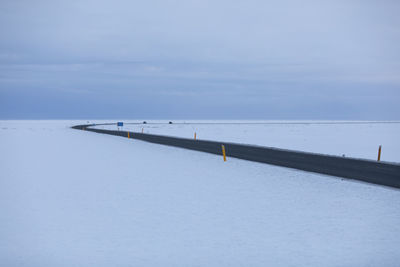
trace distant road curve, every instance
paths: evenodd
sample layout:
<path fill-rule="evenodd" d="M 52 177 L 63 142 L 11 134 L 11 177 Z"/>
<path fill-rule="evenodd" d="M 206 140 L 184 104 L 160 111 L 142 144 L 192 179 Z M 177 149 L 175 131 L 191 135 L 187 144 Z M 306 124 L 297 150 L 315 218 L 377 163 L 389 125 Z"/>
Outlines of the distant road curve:
<path fill-rule="evenodd" d="M 329 175 L 357 180 L 370 183 L 387 186 L 395 188 L 400 188 L 400 164 L 353 158 L 327 155 L 298 151 L 251 145 L 233 143 L 191 139 L 134 132 L 97 129 L 90 127 L 101 125 L 116 125 L 116 123 L 106 123 L 102 124 L 94 124 L 78 125 L 71 127 L 74 129 L 119 136 L 131 138 L 159 144 L 222 155 L 221 145 L 225 146 L 227 156 L 241 159 L 269 164 Z"/>

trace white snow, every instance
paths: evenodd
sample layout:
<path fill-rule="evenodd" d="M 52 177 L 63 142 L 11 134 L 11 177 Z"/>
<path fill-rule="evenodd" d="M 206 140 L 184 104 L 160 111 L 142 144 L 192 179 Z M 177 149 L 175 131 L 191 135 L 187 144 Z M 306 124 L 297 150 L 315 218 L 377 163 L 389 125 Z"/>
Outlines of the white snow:
<path fill-rule="evenodd" d="M 225 163 L 220 156 L 148 143 L 136 140 L 70 129 L 71 125 L 84 123 L 77 121 L 0 121 L 0 266 L 398 266 L 400 259 L 400 190 L 268 165 L 229 158 Z"/>
<path fill-rule="evenodd" d="M 138 123 L 141 121 L 126 121 L 123 129 L 132 131 L 141 132 L 143 127 L 145 133 L 176 136 L 188 138 L 194 138 L 195 131 L 198 139 L 252 144 L 326 154 L 368 159 L 377 160 L 379 145 L 382 145 L 381 161 L 400 162 L 400 122 L 376 122 L 354 121 L 186 121 L 183 125 L 183 121 L 174 121 L 176 124 L 168 124 L 168 121 L 154 121 L 160 124 L 151 124 L 153 121 L 146 121 L 150 124 L 126 124 L 126 122 Z M 116 125 L 96 127 L 105 129 L 117 129 Z"/>

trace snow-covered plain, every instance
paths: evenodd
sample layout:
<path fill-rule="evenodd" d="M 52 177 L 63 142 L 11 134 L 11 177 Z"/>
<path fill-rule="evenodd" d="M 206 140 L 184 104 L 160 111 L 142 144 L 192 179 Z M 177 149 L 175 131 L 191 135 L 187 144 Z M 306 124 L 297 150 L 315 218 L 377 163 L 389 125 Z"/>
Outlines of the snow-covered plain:
<path fill-rule="evenodd" d="M 0 266 L 398 266 L 400 259 L 400 190 L 284 168 L 229 158 L 224 163 L 220 156 L 148 143 L 136 140 L 69 129 L 82 121 L 0 121 Z M 158 128 L 148 128 L 152 133 Z"/>
<path fill-rule="evenodd" d="M 142 121 L 126 121 L 123 129 L 141 132 L 143 127 L 144 132 L 163 135 L 169 135 L 189 138 L 193 138 L 195 131 L 198 139 L 252 144 L 305 151 L 317 153 L 351 157 L 376 160 L 379 146 L 382 145 L 381 161 L 400 162 L 400 122 L 378 122 L 348 121 L 173 121 L 173 124 L 168 124 L 168 121 L 146 121 L 149 123 L 140 125 L 127 123 L 138 123 Z M 105 129 L 117 129 L 115 125 L 96 127 Z"/>

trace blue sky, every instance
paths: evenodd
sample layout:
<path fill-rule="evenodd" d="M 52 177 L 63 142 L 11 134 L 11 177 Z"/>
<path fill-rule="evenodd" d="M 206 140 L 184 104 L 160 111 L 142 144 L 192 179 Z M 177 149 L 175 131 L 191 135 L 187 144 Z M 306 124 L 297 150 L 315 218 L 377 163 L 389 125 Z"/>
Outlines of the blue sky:
<path fill-rule="evenodd" d="M 84 0 L 78 1 L 51 1 L 1 0 L 0 5 L 0 119 L 93 119 L 98 118 L 191 119 L 341 119 L 396 120 L 400 118 L 400 1 L 339 0 L 331 1 L 265 1 L 212 1 L 204 0 L 168 1 L 121 1 Z"/>

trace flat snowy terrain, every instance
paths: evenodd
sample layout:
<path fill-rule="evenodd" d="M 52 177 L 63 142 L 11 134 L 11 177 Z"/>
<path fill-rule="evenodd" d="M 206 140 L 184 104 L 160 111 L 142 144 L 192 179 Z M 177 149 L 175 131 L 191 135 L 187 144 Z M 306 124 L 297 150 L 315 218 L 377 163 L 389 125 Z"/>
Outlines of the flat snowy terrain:
<path fill-rule="evenodd" d="M 69 126 L 85 122 L 61 121 L 0 121 L 0 266 L 218 266 L 400 266 L 400 190 L 258 163 L 229 158 L 225 163 L 220 156 L 148 143 L 136 140 L 70 129 Z M 219 125 L 211 132 L 196 128 L 200 138 L 214 139 L 212 133 L 220 138 L 229 137 L 236 142 L 233 130 L 253 132 L 251 127 Z M 275 132 L 271 137 L 265 136 L 265 144 L 281 147 L 285 142 L 279 139 L 279 126 L 253 126 L 268 128 L 264 133 Z M 398 129 L 397 125 L 380 124 L 372 127 L 393 144 L 387 127 Z M 149 124 L 145 131 L 164 134 L 165 130 Z M 288 131 L 303 131 L 300 126 L 287 125 Z M 374 139 L 371 154 L 375 154 L 380 140 Z M 332 125 L 331 129 L 341 133 L 346 127 Z M 366 128 L 370 125 L 355 125 L 352 129 Z M 171 128 L 170 135 L 176 135 L 175 128 Z M 389 148 L 383 143 L 385 153 L 389 153 Z M 336 141 L 326 146 L 333 148 Z M 291 140 L 286 136 L 280 136 L 285 140 Z M 290 143 L 296 144 L 296 136 Z M 308 125 L 301 127 L 319 128 Z"/>
<path fill-rule="evenodd" d="M 152 124 L 152 120 L 147 122 L 151 124 L 125 124 L 123 129 L 139 132 L 143 129 L 145 133 L 176 136 L 188 138 L 193 138 L 195 131 L 199 139 L 251 144 L 319 153 L 360 158 L 377 160 L 378 146 L 382 144 L 382 152 L 381 161 L 400 162 L 400 122 L 362 122 L 340 121 L 226 121 L 186 121 L 176 121 L 172 124 L 168 124 L 168 121 L 153 121 L 160 124 Z M 114 129 L 118 127 L 114 126 L 97 126 L 97 128 Z M 133 123 L 139 123 L 139 121 L 126 121 Z"/>

